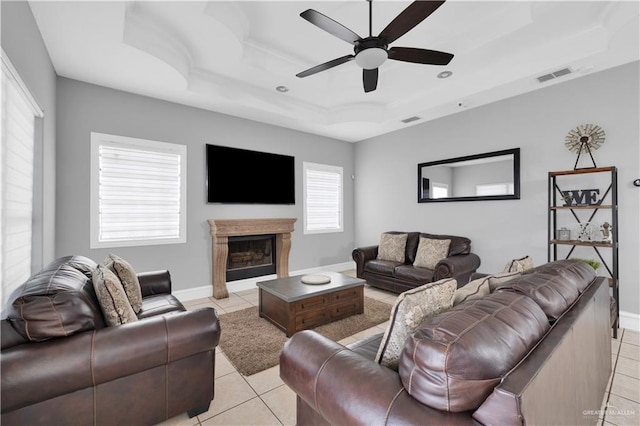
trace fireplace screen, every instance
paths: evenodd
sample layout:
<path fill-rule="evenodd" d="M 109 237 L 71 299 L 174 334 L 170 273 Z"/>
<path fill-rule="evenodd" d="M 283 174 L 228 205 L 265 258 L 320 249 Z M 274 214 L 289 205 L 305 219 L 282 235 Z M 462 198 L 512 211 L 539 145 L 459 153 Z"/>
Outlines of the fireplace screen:
<path fill-rule="evenodd" d="M 255 277 L 272 274 L 276 273 L 275 256 L 275 235 L 259 235 L 255 236 L 251 236 L 229 237 L 228 242 L 227 273 L 227 281 L 231 281 Z"/>

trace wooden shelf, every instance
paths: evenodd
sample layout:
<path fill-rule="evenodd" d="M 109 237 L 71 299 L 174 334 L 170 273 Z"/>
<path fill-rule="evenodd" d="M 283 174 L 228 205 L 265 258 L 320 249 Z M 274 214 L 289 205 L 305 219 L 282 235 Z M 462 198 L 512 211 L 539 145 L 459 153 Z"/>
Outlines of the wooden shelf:
<path fill-rule="evenodd" d="M 589 173 L 606 172 L 610 172 L 616 168 L 614 167 L 601 167 L 599 168 L 588 168 L 573 170 L 559 171 L 555 171 L 549 172 L 549 176 L 571 175 Z"/>
<path fill-rule="evenodd" d="M 549 244 L 566 245 L 580 246 L 603 247 L 607 247 L 611 248 L 614 245 L 610 242 L 589 241 L 569 240 L 560 240 L 554 239 L 549 242 Z"/>

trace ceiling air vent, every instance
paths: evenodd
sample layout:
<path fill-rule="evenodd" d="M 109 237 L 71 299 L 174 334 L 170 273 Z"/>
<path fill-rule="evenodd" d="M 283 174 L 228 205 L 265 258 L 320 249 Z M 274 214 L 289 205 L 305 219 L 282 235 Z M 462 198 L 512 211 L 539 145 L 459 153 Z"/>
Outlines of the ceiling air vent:
<path fill-rule="evenodd" d="M 417 116 L 413 116 L 402 120 L 401 121 L 406 124 L 420 119 L 421 118 Z"/>
<path fill-rule="evenodd" d="M 572 73 L 572 70 L 569 68 L 565 68 L 539 77 L 536 79 L 541 83 L 543 83 L 547 81 L 567 75 Z"/>

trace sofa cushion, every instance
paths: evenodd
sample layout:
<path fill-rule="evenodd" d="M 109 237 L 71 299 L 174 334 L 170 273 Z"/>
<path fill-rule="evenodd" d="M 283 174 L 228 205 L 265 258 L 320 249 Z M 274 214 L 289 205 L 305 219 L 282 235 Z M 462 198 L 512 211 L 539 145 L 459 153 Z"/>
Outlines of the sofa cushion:
<path fill-rule="evenodd" d="M 26 339 L 32 341 L 42 341 L 58 337 L 67 336 L 84 331 L 104 327 L 105 323 L 91 281 L 91 271 L 97 266 L 94 261 L 82 256 L 68 256 L 55 260 L 30 278 L 9 295 L 4 315 L 16 331 Z"/>
<path fill-rule="evenodd" d="M 405 253 L 407 238 L 407 234 L 400 234 L 382 233 L 380 239 L 380 243 L 379 245 L 377 259 L 402 263 L 405 263 Z"/>
<path fill-rule="evenodd" d="M 471 251 L 471 240 L 465 237 L 446 235 L 431 234 L 425 233 L 420 233 L 420 236 L 431 239 L 447 239 L 451 241 L 448 256 L 452 256 L 464 254 L 469 254 Z"/>
<path fill-rule="evenodd" d="M 540 306 L 550 320 L 555 320 L 562 316 L 576 300 L 581 292 L 596 278 L 595 270 L 582 262 L 576 261 L 557 261 L 546 265 L 542 268 L 536 268 L 529 274 L 525 274 L 498 287 L 495 291 L 512 291 L 529 296 Z"/>
<path fill-rule="evenodd" d="M 124 289 L 118 277 L 106 266 L 100 265 L 94 270 L 92 275 L 94 288 L 106 321 L 108 325 L 112 326 L 124 324 L 137 321 L 138 319 L 131 305 Z"/>
<path fill-rule="evenodd" d="M 400 294 L 396 300 L 390 314 L 390 320 L 377 353 L 375 361 L 392 369 L 397 370 L 399 358 L 406 339 L 425 319 L 436 315 L 452 306 L 454 293 L 458 283 L 452 278 L 426 284 Z"/>
<path fill-rule="evenodd" d="M 488 276 L 489 282 L 490 292 L 494 292 L 498 288 L 502 286 L 512 280 L 521 276 L 523 272 L 517 271 L 513 272 L 503 272 L 496 274 Z"/>
<path fill-rule="evenodd" d="M 118 277 L 125 291 L 131 305 L 135 313 L 139 313 L 142 306 L 142 298 L 141 287 L 136 273 L 130 263 L 116 255 L 111 253 L 105 260 L 105 265 L 111 269 Z"/>
<path fill-rule="evenodd" d="M 411 396 L 429 407 L 450 412 L 459 412 L 476 409 L 486 398 L 501 380 L 534 346 L 550 327 L 545 314 L 531 298 L 516 293 L 500 292 L 459 305 L 424 322 L 406 341 L 399 365 L 400 377 L 405 388 Z"/>
<path fill-rule="evenodd" d="M 421 236 L 417 250 L 415 260 L 413 263 L 414 266 L 433 270 L 439 262 L 447 257 L 448 255 L 451 240 L 445 239 L 433 239 L 422 237 Z"/>
<path fill-rule="evenodd" d="M 489 280 L 489 276 L 485 276 L 474 280 L 459 288 L 455 292 L 453 305 L 455 306 L 468 300 L 473 300 L 481 298 L 489 294 L 490 293 Z"/>
<path fill-rule="evenodd" d="M 430 283 L 433 279 L 433 270 L 424 268 L 419 268 L 412 265 L 399 265 L 394 268 L 393 277 L 399 280 L 414 282 L 420 284 Z"/>
<path fill-rule="evenodd" d="M 364 267 L 364 271 L 387 276 L 392 277 L 394 273 L 395 268 L 403 264 L 396 262 L 374 259 L 373 259 L 365 263 Z"/>

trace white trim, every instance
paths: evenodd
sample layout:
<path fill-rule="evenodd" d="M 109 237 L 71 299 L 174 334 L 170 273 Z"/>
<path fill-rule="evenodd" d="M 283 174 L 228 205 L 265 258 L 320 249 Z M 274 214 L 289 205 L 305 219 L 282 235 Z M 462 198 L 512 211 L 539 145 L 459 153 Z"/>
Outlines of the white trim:
<path fill-rule="evenodd" d="M 5 49 L 1 49 L 1 55 L 2 63 L 7 72 L 8 76 L 22 92 L 29 104 L 35 117 L 38 118 L 43 118 L 44 114 L 43 108 L 38 103 L 25 83 L 22 79 L 14 66 L 4 50 Z"/>
<path fill-rule="evenodd" d="M 178 290 L 171 293 L 182 302 L 209 297 L 213 296 L 213 286 L 210 284 L 204 286 L 183 290 Z M 278 275 L 272 274 L 253 278 L 228 282 L 227 286 L 229 293 L 252 289 L 256 287 L 256 283 L 258 282 L 276 279 Z M 301 270 L 291 272 L 289 276 L 312 274 L 319 273 L 323 271 L 328 271 L 341 272 L 356 269 L 355 261 L 348 262 Z"/>
<path fill-rule="evenodd" d="M 620 311 L 620 322 L 619 327 L 635 331 L 640 333 L 640 314 L 631 313 L 631 312 Z"/>

